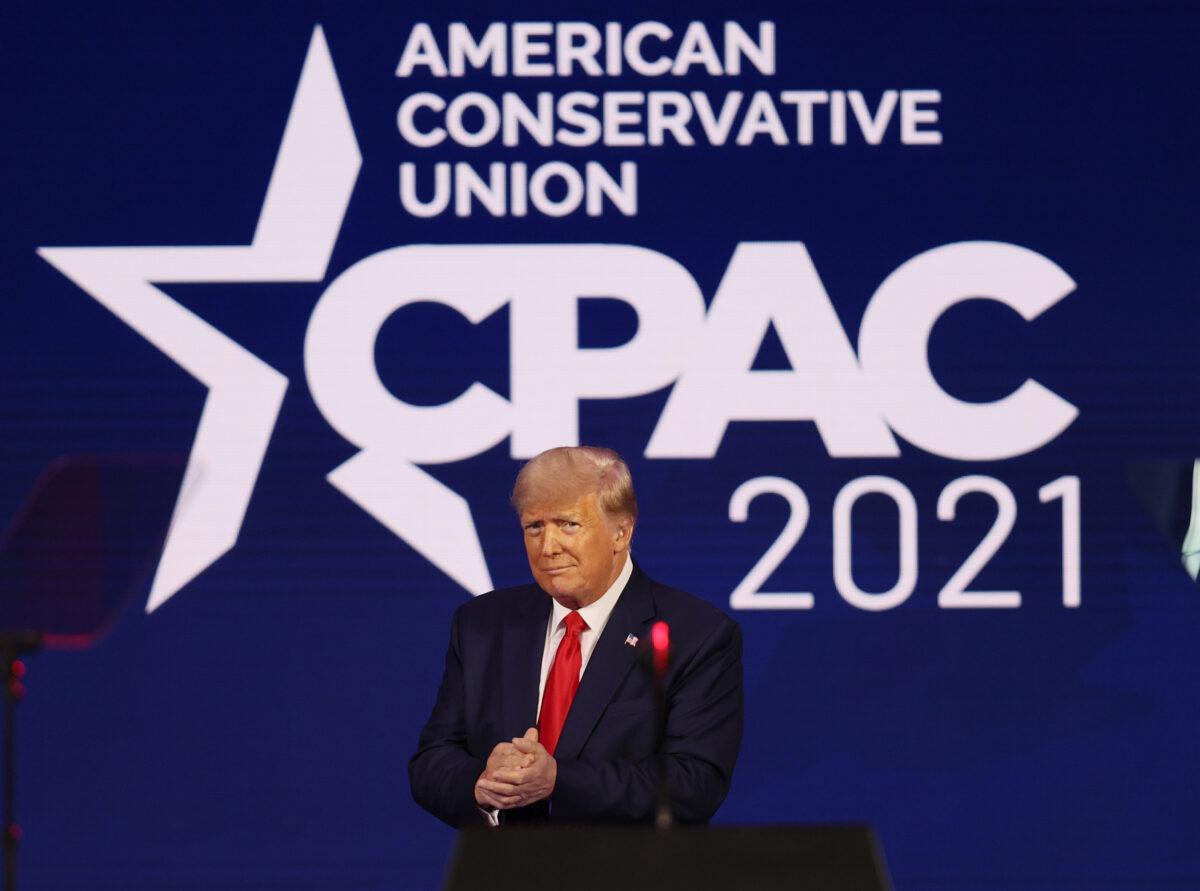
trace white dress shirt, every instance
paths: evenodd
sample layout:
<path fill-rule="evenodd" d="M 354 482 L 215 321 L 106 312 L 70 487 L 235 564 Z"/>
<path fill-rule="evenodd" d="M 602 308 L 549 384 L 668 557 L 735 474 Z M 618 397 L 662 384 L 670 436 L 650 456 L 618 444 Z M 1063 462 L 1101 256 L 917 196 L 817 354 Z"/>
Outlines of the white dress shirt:
<path fill-rule="evenodd" d="M 632 573 L 632 561 L 627 551 L 625 563 L 617 578 L 601 597 L 592 603 L 576 610 L 587 626 L 580 636 L 581 665 L 580 678 L 582 677 L 595 646 L 612 612 Z M 538 718 L 549 672 L 559 645 L 566 634 L 565 617 L 572 611 L 554 601 L 550 618 L 547 625 L 538 692 Z"/>

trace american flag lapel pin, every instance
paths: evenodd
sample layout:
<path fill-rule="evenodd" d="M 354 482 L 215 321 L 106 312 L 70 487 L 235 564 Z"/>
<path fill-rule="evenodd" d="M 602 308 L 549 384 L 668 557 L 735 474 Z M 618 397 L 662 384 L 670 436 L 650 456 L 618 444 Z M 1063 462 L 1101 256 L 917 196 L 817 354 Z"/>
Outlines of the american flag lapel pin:
<path fill-rule="evenodd" d="M 631 633 L 626 635 L 627 636 L 624 642 L 626 646 L 636 647 L 638 643 L 638 637 Z"/>

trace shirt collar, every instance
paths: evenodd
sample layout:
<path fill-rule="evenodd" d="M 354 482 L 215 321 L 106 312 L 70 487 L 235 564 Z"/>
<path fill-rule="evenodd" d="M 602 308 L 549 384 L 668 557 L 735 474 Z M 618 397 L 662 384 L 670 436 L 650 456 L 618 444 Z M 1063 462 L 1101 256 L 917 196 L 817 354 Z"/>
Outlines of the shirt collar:
<path fill-rule="evenodd" d="M 632 574 L 633 563 L 627 550 L 624 565 L 617 578 L 601 597 L 592 603 L 575 611 L 585 620 L 589 630 L 602 630 Z M 553 601 L 551 624 L 551 633 L 558 628 L 565 616 L 572 611 L 560 605 L 557 601 Z"/>

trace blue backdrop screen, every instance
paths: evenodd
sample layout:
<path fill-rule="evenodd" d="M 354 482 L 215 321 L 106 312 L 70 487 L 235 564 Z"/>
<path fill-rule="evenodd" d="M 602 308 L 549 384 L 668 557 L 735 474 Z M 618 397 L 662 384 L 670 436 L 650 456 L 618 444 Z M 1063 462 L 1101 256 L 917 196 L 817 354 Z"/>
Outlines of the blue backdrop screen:
<path fill-rule="evenodd" d="M 553 444 L 609 444 L 630 460 L 642 508 L 633 549 L 647 573 L 727 609 L 745 631 L 747 729 L 736 774 L 717 823 L 869 822 L 877 827 L 898 888 L 1192 888 L 1200 881 L 1196 804 L 1200 664 L 1192 647 L 1200 600 L 1185 562 L 1200 425 L 1197 350 L 1197 14 L 1187 6 L 801 4 L 560 6 L 525 2 L 434 15 L 401 6 L 300 3 L 281 8 L 25 6 L 8 10 L 2 65 L 5 130 L 0 505 L 13 516 L 44 466 L 62 454 L 176 453 L 190 458 L 161 557 L 107 636 L 92 648 L 34 656 L 19 724 L 22 877 L 28 888 L 436 887 L 454 835 L 411 803 L 404 769 L 438 685 L 451 612 L 467 597 L 530 577 L 507 495 L 520 462 Z"/>

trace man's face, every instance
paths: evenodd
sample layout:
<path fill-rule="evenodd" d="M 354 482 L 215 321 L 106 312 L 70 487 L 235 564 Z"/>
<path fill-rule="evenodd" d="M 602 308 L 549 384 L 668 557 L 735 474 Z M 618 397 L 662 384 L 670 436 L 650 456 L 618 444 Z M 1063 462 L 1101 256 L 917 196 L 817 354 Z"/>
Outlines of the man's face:
<path fill-rule="evenodd" d="M 626 518 L 608 518 L 601 509 L 594 492 L 581 496 L 570 494 L 529 505 L 521 513 L 525 546 L 532 573 L 538 585 L 563 606 L 574 609 L 586 606 L 602 596 L 621 573 L 633 524 Z"/>

